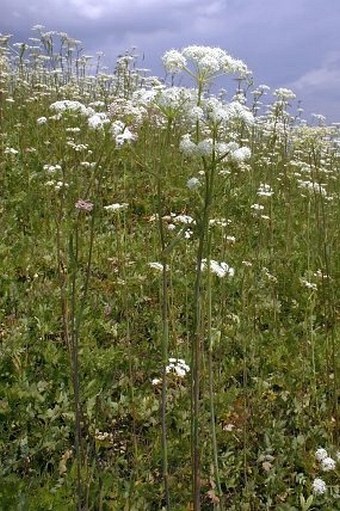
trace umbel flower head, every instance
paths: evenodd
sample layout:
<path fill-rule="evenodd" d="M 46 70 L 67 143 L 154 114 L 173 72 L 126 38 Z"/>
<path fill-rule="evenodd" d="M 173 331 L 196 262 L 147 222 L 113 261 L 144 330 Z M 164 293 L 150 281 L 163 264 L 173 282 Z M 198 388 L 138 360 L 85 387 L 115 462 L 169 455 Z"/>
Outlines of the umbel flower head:
<path fill-rule="evenodd" d="M 313 493 L 316 495 L 321 495 L 325 493 L 327 489 L 326 483 L 320 478 L 317 478 L 313 481 L 312 485 Z"/>
<path fill-rule="evenodd" d="M 185 71 L 197 80 L 201 84 L 208 82 L 215 76 L 223 74 L 236 74 L 242 78 L 247 77 L 250 73 L 245 63 L 232 57 L 223 49 L 216 47 L 193 45 L 180 50 L 170 50 L 165 53 L 162 58 L 163 64 L 167 71 L 174 73 Z"/>

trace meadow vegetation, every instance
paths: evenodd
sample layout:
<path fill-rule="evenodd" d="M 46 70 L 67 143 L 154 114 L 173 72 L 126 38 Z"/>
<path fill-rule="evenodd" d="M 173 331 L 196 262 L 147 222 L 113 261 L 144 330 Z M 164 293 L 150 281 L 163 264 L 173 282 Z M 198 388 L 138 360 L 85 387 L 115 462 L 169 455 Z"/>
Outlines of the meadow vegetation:
<path fill-rule="evenodd" d="M 197 46 L 167 52 L 162 58 L 166 73 L 164 81 L 139 68 L 136 56 L 131 51 L 119 57 L 112 73 L 103 67 L 100 54 L 93 58 L 83 54 L 79 40 L 35 26 L 35 36 L 26 43 L 12 44 L 9 36 L 0 36 L 0 225 L 0 510 L 193 511 L 296 511 L 340 509 L 339 387 L 340 163 L 340 125 L 327 125 L 321 115 L 306 123 L 292 90 L 255 86 L 246 65 L 221 49 Z M 229 93 L 211 88 L 224 77 L 229 77 Z"/>

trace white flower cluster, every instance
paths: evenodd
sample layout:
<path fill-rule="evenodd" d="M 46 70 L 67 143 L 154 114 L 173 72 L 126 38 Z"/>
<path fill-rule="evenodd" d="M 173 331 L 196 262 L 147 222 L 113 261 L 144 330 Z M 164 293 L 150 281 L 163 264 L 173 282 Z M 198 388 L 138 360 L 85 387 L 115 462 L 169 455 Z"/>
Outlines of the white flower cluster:
<path fill-rule="evenodd" d="M 50 109 L 58 113 L 79 113 L 82 115 L 87 117 L 90 114 L 94 113 L 92 108 L 88 109 L 85 105 L 78 101 L 68 100 L 62 100 L 54 102 L 50 105 Z"/>
<path fill-rule="evenodd" d="M 137 106 L 141 106 L 147 108 L 154 100 L 159 90 L 164 89 L 164 85 L 160 83 L 155 84 L 151 83 L 149 88 L 142 87 L 133 92 L 131 98 L 133 105 Z M 141 113 L 146 113 L 143 109 Z"/>
<path fill-rule="evenodd" d="M 307 280 L 308 279 L 300 278 L 300 281 L 301 285 L 302 285 L 308 289 L 310 289 L 316 291 L 318 290 L 318 288 L 317 284 L 314 283 Z"/>
<path fill-rule="evenodd" d="M 230 267 L 227 263 L 223 262 L 220 263 L 213 259 L 211 259 L 210 262 L 210 271 L 216 275 L 220 278 L 222 278 L 226 276 L 233 277 L 235 273 L 235 272 L 234 268 Z M 208 263 L 206 259 L 202 259 L 201 269 L 202 271 L 207 270 L 208 266 Z"/>
<path fill-rule="evenodd" d="M 250 158 L 251 154 L 249 147 L 240 147 L 237 143 L 233 142 L 228 143 L 222 142 L 215 142 L 210 138 L 205 139 L 196 144 L 192 141 L 189 133 L 182 136 L 179 146 L 181 152 L 182 152 L 187 156 L 207 157 L 212 156 L 214 152 L 217 157 L 222 159 L 226 159 L 237 162 L 242 162 Z"/>
<path fill-rule="evenodd" d="M 20 152 L 19 151 L 15 149 L 10 147 L 6 147 L 4 151 L 4 154 L 16 155 Z"/>
<path fill-rule="evenodd" d="M 230 159 L 241 163 L 247 160 L 251 157 L 251 151 L 249 147 L 243 146 L 244 147 L 240 147 L 232 152 L 230 155 Z"/>
<path fill-rule="evenodd" d="M 336 467 L 336 461 L 328 455 L 328 452 L 323 448 L 319 448 L 315 453 L 315 457 L 320 464 L 321 466 L 321 470 L 325 472 L 333 471 Z"/>
<path fill-rule="evenodd" d="M 252 126 L 254 123 L 254 117 L 251 111 L 246 106 L 241 104 L 237 101 L 233 101 L 229 103 L 222 101 L 215 97 L 210 97 L 202 101 L 202 108 L 206 117 L 208 124 L 221 125 L 226 125 L 233 121 L 242 121 L 248 126 Z"/>
<path fill-rule="evenodd" d="M 172 219 L 174 223 L 187 224 L 194 224 L 197 222 L 189 215 L 185 215 L 179 214 L 181 215 L 175 215 Z"/>
<path fill-rule="evenodd" d="M 213 218 L 209 220 L 209 226 L 214 226 L 227 227 L 231 222 L 231 220 L 230 219 L 220 218 Z"/>
<path fill-rule="evenodd" d="M 319 478 L 315 478 L 315 479 L 312 484 L 313 493 L 316 495 L 322 495 L 326 492 L 327 488 L 325 481 L 322 480 L 324 479 Z"/>
<path fill-rule="evenodd" d="M 315 182 L 307 180 L 301 180 L 299 179 L 297 180 L 299 188 L 308 190 L 311 194 L 315 193 L 319 193 L 321 195 L 325 197 L 327 196 L 327 192 L 325 188 L 325 184 Z"/>
<path fill-rule="evenodd" d="M 56 112 L 60 116 L 64 113 L 68 112 L 69 113 L 81 114 L 82 116 L 87 117 L 88 126 L 94 130 L 102 130 L 105 125 L 110 123 L 110 119 L 105 112 L 97 112 L 91 107 L 87 107 L 78 101 L 62 100 L 51 104 L 50 109 Z M 130 131 L 125 122 L 119 120 L 112 122 L 111 130 L 117 146 L 122 146 L 125 142 L 129 142 L 134 140 L 138 137 Z M 127 115 L 127 111 L 132 116 L 136 116 L 136 110 L 140 114 L 138 109 L 131 111 L 132 106 L 127 104 L 127 100 L 123 100 L 123 109 L 126 107 L 126 109 L 123 113 Z M 78 152 L 86 147 L 80 144 L 76 147 L 72 141 L 66 142 Z M 79 128 L 67 128 L 73 132 L 80 131 Z M 111 105 L 110 113 L 113 115 Z"/>
<path fill-rule="evenodd" d="M 111 126 L 111 130 L 117 146 L 119 147 L 121 146 L 126 142 L 130 142 L 136 140 L 136 135 L 132 133 L 129 129 L 123 122 L 118 120 L 118 121 L 113 122 Z"/>
<path fill-rule="evenodd" d="M 61 181 L 50 180 L 46 181 L 45 185 L 49 187 L 54 187 L 55 190 L 58 191 L 62 189 L 66 189 L 69 187 L 68 183 Z"/>
<path fill-rule="evenodd" d="M 196 89 L 191 89 L 184 87 L 178 87 L 174 86 L 172 87 L 165 87 L 159 90 L 155 96 L 154 103 L 159 110 L 161 114 L 165 115 L 168 118 L 174 118 L 180 114 L 182 114 L 186 117 L 197 120 L 203 116 L 203 112 L 197 105 L 197 99 L 198 97 Z"/>
<path fill-rule="evenodd" d="M 160 272 L 163 271 L 163 264 L 159 262 L 149 262 L 148 264 L 150 268 L 151 268 L 155 270 Z M 169 269 L 167 265 L 166 267 L 167 271 Z"/>
<path fill-rule="evenodd" d="M 55 165 L 48 164 L 44 164 L 43 166 L 43 170 L 50 174 L 53 174 L 57 172 L 62 170 L 62 169 L 61 165 L 57 164 Z"/>
<path fill-rule="evenodd" d="M 88 125 L 91 129 L 96 130 L 98 130 L 103 129 L 104 125 L 110 122 L 105 112 L 99 112 L 92 115 L 88 118 Z"/>
<path fill-rule="evenodd" d="M 195 225 L 196 221 L 189 215 L 181 214 L 177 215 L 176 213 L 171 212 L 170 214 L 162 216 L 162 220 L 166 221 L 168 230 L 172 231 L 176 230 L 176 225 L 180 224 L 185 226 L 178 231 L 177 235 L 178 237 L 181 233 L 185 239 L 189 239 L 194 231 L 188 228 L 189 225 Z"/>
<path fill-rule="evenodd" d="M 107 441 L 111 443 L 113 443 L 114 439 L 114 435 L 111 433 L 107 432 L 103 432 L 96 428 L 94 436 L 96 440 L 101 441 Z"/>
<path fill-rule="evenodd" d="M 286 88 L 277 88 L 273 93 L 278 99 L 278 100 L 286 102 L 290 100 L 292 100 L 296 98 L 296 94 L 291 90 Z"/>
<path fill-rule="evenodd" d="M 141 99 L 137 95 L 134 99 L 116 98 L 114 102 L 109 106 L 109 116 L 115 120 L 119 119 L 118 123 L 123 121 L 126 124 L 132 125 L 136 127 L 140 126 L 147 115 L 147 111 L 145 107 L 142 103 Z"/>
<path fill-rule="evenodd" d="M 195 76 L 200 80 L 208 80 L 212 77 L 224 73 L 229 73 L 236 74 L 242 77 L 248 76 L 249 72 L 245 63 L 232 57 L 223 49 L 215 47 L 193 45 L 187 47 L 180 51 L 172 49 L 166 52 L 162 58 L 162 62 L 168 72 L 177 73 L 184 70 L 190 74 Z"/>
<path fill-rule="evenodd" d="M 128 208 L 128 203 L 121 203 L 123 204 L 117 203 L 113 203 L 115 204 L 112 204 L 104 206 L 105 211 L 114 212 L 126 209 Z"/>
<path fill-rule="evenodd" d="M 199 188 L 201 185 L 201 183 L 198 178 L 194 177 L 192 177 L 188 179 L 187 184 L 187 188 L 190 188 L 188 189 L 193 190 Z"/>
<path fill-rule="evenodd" d="M 269 197 L 273 195 L 274 193 L 270 185 L 263 183 L 261 183 L 258 189 L 257 194 L 259 196 L 265 197 Z"/>
<path fill-rule="evenodd" d="M 84 151 L 88 149 L 88 146 L 89 145 L 80 143 L 81 144 L 77 144 L 72 140 L 68 140 L 66 143 L 67 145 L 73 149 L 74 149 L 75 152 L 80 152 Z"/>
<path fill-rule="evenodd" d="M 166 372 L 169 373 L 173 373 L 177 376 L 183 378 L 190 370 L 190 368 L 183 359 L 171 358 L 169 358 L 169 363 L 166 367 Z"/>
<path fill-rule="evenodd" d="M 171 73 L 177 73 L 185 69 L 187 65 L 187 63 L 186 59 L 181 53 L 181 52 L 173 49 L 169 50 L 163 55 L 162 60 L 163 64 L 167 71 Z"/>
<path fill-rule="evenodd" d="M 323 472 L 328 472 L 332 471 L 336 469 L 336 462 L 333 458 L 329 456 L 327 450 L 323 448 L 316 449 L 315 456 L 316 460 L 320 463 L 320 467 Z M 325 482 L 322 478 L 315 478 L 312 484 L 313 493 L 316 495 L 321 495 L 325 494 L 327 490 L 327 486 Z M 337 461 L 340 462 L 340 451 L 336 455 Z"/>

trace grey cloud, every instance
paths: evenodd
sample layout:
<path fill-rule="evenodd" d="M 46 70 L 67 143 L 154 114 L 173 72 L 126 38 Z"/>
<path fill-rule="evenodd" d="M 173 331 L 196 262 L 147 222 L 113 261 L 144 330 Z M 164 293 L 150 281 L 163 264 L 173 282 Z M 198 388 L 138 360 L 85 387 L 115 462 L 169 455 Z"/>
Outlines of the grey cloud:
<path fill-rule="evenodd" d="M 146 54 L 146 62 L 155 74 L 161 72 L 160 57 L 165 50 L 173 47 L 179 48 L 189 44 L 204 44 L 223 47 L 236 57 L 243 59 L 254 72 L 256 83 L 267 83 L 274 87 L 296 85 L 300 97 L 307 99 L 308 106 L 314 102 L 326 108 L 333 120 L 340 117 L 340 96 L 337 73 L 326 60 L 332 52 L 339 50 L 340 4 L 339 0 L 286 0 L 281 2 L 270 0 L 131 0 L 33 0 L 29 3 L 25 0 L 2 0 L 2 20 L 0 24 L 0 32 L 12 32 L 20 39 L 32 35 L 29 29 L 33 24 L 42 23 L 49 30 L 53 29 L 67 32 L 72 36 L 82 40 L 87 54 L 100 49 L 112 57 L 130 46 L 135 45 Z"/>

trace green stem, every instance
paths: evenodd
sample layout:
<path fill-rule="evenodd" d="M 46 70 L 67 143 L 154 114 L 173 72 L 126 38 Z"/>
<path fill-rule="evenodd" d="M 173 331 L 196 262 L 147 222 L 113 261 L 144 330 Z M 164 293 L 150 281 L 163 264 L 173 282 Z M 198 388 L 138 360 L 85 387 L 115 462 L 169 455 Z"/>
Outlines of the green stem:
<path fill-rule="evenodd" d="M 216 165 L 215 155 L 214 152 L 210 167 L 203 158 L 205 173 L 205 190 L 204 205 L 202 219 L 199 226 L 199 242 L 196 263 L 196 276 L 194 290 L 194 309 L 192 343 L 192 382 L 191 405 L 192 427 L 192 484 L 194 511 L 200 511 L 201 507 L 200 502 L 200 492 L 201 488 L 200 473 L 201 469 L 200 452 L 200 429 L 199 425 L 200 409 L 200 401 L 201 358 L 203 349 L 202 342 L 202 337 L 200 329 L 201 321 L 201 309 L 202 291 L 201 287 L 202 273 L 202 263 L 206 247 L 206 240 L 208 235 L 210 211 L 213 197 L 213 184 Z"/>
<path fill-rule="evenodd" d="M 167 376 L 166 369 L 168 362 L 169 329 L 168 308 L 168 286 L 167 263 L 166 241 L 162 217 L 163 213 L 162 200 L 162 188 L 161 177 L 158 175 L 157 184 L 157 201 L 158 221 L 161 246 L 161 262 L 163 266 L 162 273 L 161 306 L 162 328 L 162 339 L 161 343 L 162 361 L 162 381 L 161 404 L 161 411 L 162 449 L 163 477 L 166 508 L 167 511 L 170 511 L 170 494 L 169 485 L 168 462 L 167 435 L 166 410 L 167 412 Z"/>
<path fill-rule="evenodd" d="M 219 502 L 217 505 L 217 510 L 222 511 L 222 505 L 221 501 L 222 497 L 222 493 L 219 472 L 216 427 L 215 403 L 214 402 L 214 384 L 213 361 L 213 350 L 212 327 L 212 292 L 210 264 L 210 258 L 211 236 L 209 242 L 209 254 L 207 263 L 208 267 L 208 286 L 207 290 L 208 296 L 208 306 L 207 329 L 207 335 L 209 351 L 208 352 L 209 387 L 210 413 L 213 456 L 215 479 L 218 492 Z"/>

